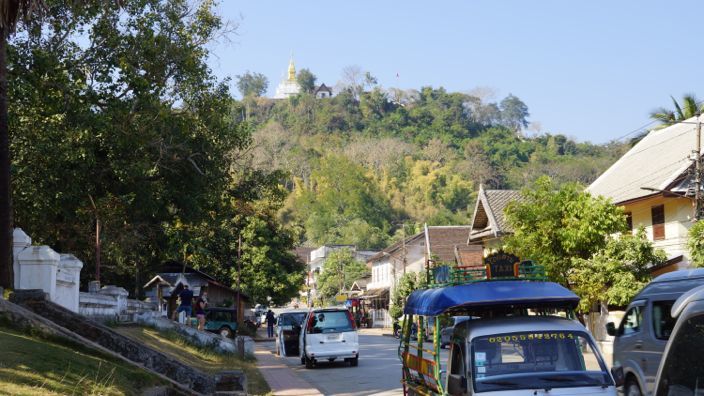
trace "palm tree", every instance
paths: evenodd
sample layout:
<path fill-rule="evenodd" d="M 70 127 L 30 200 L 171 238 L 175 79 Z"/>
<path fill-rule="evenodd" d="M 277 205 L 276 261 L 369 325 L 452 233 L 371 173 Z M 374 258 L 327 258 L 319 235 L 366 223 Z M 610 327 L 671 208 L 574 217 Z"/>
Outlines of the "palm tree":
<path fill-rule="evenodd" d="M 669 126 L 695 116 L 701 112 L 704 108 L 701 102 L 698 102 L 695 96 L 690 94 L 685 94 L 682 99 L 682 104 L 680 105 L 675 98 L 671 96 L 674 106 L 674 110 L 664 108 L 660 108 L 650 113 L 650 118 L 661 122 L 658 128 Z"/>
<path fill-rule="evenodd" d="M 8 38 L 14 33 L 20 18 L 27 20 L 32 16 L 36 15 L 44 9 L 44 3 L 40 0 L 0 0 L 0 143 L 0 287 L 13 288 L 12 243 L 12 210 L 11 197 L 9 136 L 8 115 L 8 75 L 6 59 Z"/>

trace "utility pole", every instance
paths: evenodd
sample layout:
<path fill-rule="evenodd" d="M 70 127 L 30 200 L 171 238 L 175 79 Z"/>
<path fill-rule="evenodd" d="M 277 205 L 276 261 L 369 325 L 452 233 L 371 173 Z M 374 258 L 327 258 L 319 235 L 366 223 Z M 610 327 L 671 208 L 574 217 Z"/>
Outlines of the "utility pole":
<path fill-rule="evenodd" d="M 407 263 L 406 244 L 405 221 L 404 223 L 403 223 L 402 224 L 402 236 L 403 240 L 402 244 L 403 248 L 403 262 L 402 260 L 403 268 L 403 273 L 405 276 Z"/>
<path fill-rule="evenodd" d="M 236 308 L 237 312 L 237 318 L 238 324 L 240 316 L 244 319 L 243 313 L 240 312 L 241 302 L 240 304 L 241 286 L 240 280 L 241 276 L 241 243 L 242 245 L 241 232 L 238 236 L 238 240 L 237 263 L 237 304 Z"/>
<path fill-rule="evenodd" d="M 695 220 L 701 220 L 704 214 L 704 202 L 702 202 L 702 195 L 701 191 L 702 185 L 702 172 L 701 149 L 701 129 L 700 112 L 697 112 L 696 150 L 694 150 L 695 172 Z"/>

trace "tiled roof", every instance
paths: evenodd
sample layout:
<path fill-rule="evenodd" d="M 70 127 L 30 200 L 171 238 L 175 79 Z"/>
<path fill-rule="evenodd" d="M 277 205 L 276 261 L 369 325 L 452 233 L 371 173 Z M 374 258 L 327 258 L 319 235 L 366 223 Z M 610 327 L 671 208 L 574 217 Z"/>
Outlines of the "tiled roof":
<path fill-rule="evenodd" d="M 632 148 L 586 189 L 594 195 L 601 195 L 612 199 L 614 203 L 620 203 L 652 195 L 653 191 L 644 190 L 642 187 L 667 190 L 682 177 L 684 172 L 690 167 L 692 162 L 689 157 L 696 144 L 696 116 L 681 123 L 665 128 L 652 131 Z"/>
<path fill-rule="evenodd" d="M 428 236 L 431 253 L 438 258 L 439 261 L 446 262 L 455 262 L 455 246 L 460 245 L 466 245 L 467 241 L 467 236 L 470 230 L 470 226 L 428 226 Z"/>
<path fill-rule="evenodd" d="M 458 259 L 458 264 L 462 266 L 481 266 L 483 263 L 483 247 L 478 245 L 456 245 L 456 256 Z"/>
<path fill-rule="evenodd" d="M 487 200 L 498 226 L 498 230 L 501 232 L 512 232 L 513 230 L 506 220 L 503 212 L 510 202 L 520 200 L 522 199 L 520 192 L 515 190 L 487 190 L 486 192 Z"/>
<path fill-rule="evenodd" d="M 404 240 L 400 240 L 387 247 L 381 251 L 370 257 L 367 259 L 367 263 L 376 261 L 385 256 L 392 253 L 397 250 L 402 249 Z M 424 232 L 421 232 L 414 235 L 407 237 L 405 240 L 406 245 L 409 245 L 415 241 L 424 238 Z"/>
<path fill-rule="evenodd" d="M 481 187 L 472 220 L 471 234 L 469 234 L 469 241 L 480 239 L 487 236 L 493 236 L 505 233 L 509 233 L 514 232 L 506 220 L 504 215 L 504 211 L 510 202 L 523 200 L 520 192 L 516 190 L 485 190 Z"/>

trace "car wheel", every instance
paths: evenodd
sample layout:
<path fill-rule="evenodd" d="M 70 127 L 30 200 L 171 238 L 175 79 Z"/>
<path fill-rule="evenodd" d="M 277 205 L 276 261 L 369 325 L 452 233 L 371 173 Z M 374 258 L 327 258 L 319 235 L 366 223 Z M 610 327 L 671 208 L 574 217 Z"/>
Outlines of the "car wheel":
<path fill-rule="evenodd" d="M 305 364 L 305 357 L 304 357 L 299 358 L 301 359 L 301 364 Z"/>
<path fill-rule="evenodd" d="M 353 367 L 357 367 L 358 365 L 358 357 L 356 357 L 351 359 L 350 360 L 350 366 Z"/>
<path fill-rule="evenodd" d="M 305 358 L 304 356 L 305 362 L 305 366 L 307 369 L 311 369 L 314 368 L 314 364 L 313 360 L 309 358 L 306 356 Z"/>
<path fill-rule="evenodd" d="M 631 378 L 626 382 L 625 390 L 624 392 L 625 396 L 642 396 L 642 393 L 640 388 L 638 384 L 635 379 Z"/>
<path fill-rule="evenodd" d="M 223 326 L 218 331 L 221 336 L 225 338 L 231 338 L 233 333 L 231 329 L 229 327 L 225 326 Z"/>

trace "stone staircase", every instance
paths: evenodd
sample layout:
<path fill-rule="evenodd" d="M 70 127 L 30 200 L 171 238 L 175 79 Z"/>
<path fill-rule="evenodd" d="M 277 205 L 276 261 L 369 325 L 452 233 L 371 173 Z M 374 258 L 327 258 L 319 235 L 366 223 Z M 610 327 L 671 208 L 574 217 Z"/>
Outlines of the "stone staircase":
<path fill-rule="evenodd" d="M 166 355 L 118 333 L 106 326 L 71 311 L 48 300 L 46 294 L 41 290 L 17 290 L 10 297 L 10 301 L 23 307 L 66 330 L 98 345 L 123 357 L 127 360 L 170 380 L 184 394 L 216 394 L 216 383 L 215 379 Z M 243 389 L 231 389 L 236 392 Z"/>

